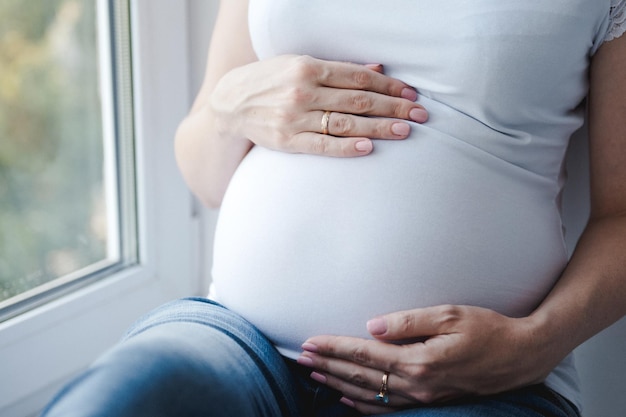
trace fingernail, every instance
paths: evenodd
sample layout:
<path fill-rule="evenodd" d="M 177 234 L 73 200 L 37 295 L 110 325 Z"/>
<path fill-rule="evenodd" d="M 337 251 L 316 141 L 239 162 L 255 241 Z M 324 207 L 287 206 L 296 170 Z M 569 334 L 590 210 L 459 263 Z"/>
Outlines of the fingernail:
<path fill-rule="evenodd" d="M 408 124 L 404 123 L 396 123 L 392 124 L 391 129 L 394 134 L 398 136 L 407 136 L 410 132 L 410 127 Z"/>
<path fill-rule="evenodd" d="M 371 141 L 367 140 L 363 140 L 355 143 L 355 149 L 360 152 L 369 152 L 373 149 L 373 145 Z"/>
<path fill-rule="evenodd" d="M 309 352 L 316 353 L 318 352 L 318 347 L 315 345 L 311 343 L 306 342 L 301 345 L 301 347 L 302 349 Z"/>
<path fill-rule="evenodd" d="M 405 87 L 401 92 L 401 97 L 407 99 L 411 101 L 416 101 L 418 97 L 417 93 L 414 89 Z"/>
<path fill-rule="evenodd" d="M 313 360 L 309 357 L 303 356 L 301 356 L 297 359 L 297 363 L 304 366 L 309 367 L 313 367 Z"/>
<path fill-rule="evenodd" d="M 415 108 L 410 111 L 409 115 L 412 120 L 421 123 L 425 122 L 428 118 L 428 113 L 423 109 L 419 108 Z"/>
<path fill-rule="evenodd" d="M 368 68 L 378 72 L 382 72 L 383 68 L 383 65 L 381 64 L 366 64 L 365 66 Z"/>
<path fill-rule="evenodd" d="M 322 384 L 326 384 L 327 380 L 327 378 L 323 375 L 319 373 L 315 372 L 312 372 L 310 375 L 311 378 L 316 381 Z"/>
<path fill-rule="evenodd" d="M 381 318 L 375 318 L 373 319 L 368 321 L 366 326 L 369 333 L 373 335 L 379 335 L 384 334 L 387 330 L 387 325 L 385 320 Z"/>
<path fill-rule="evenodd" d="M 355 403 L 351 400 L 345 397 L 342 397 L 340 400 L 340 402 L 352 408 L 356 407 L 355 406 Z"/>

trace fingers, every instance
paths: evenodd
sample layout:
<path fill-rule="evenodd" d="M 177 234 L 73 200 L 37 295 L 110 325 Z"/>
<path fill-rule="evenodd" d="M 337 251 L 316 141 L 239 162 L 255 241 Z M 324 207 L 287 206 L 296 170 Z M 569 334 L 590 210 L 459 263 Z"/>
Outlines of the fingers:
<path fill-rule="evenodd" d="M 373 150 L 373 143 L 369 138 L 363 137 L 337 137 L 310 132 L 302 132 L 291 137 L 287 145 L 282 145 L 281 149 L 288 152 L 297 153 L 302 153 L 316 155 L 322 155 L 334 157 L 351 157 L 367 155 Z"/>
<path fill-rule="evenodd" d="M 331 136 L 342 137 L 367 137 L 373 139 L 404 139 L 409 135 L 411 128 L 409 124 L 405 122 L 393 119 L 373 118 L 359 116 L 329 110 L 327 119 L 324 118 L 325 112 L 314 112 L 315 117 L 310 118 L 310 125 L 308 130 L 315 132 L 322 132 L 324 125 L 327 129 L 327 134 Z M 319 120 L 323 121 L 320 124 Z"/>
<path fill-rule="evenodd" d="M 379 139 L 398 140 L 407 138 L 412 128 L 408 123 L 393 119 L 371 118 L 336 112 L 327 112 L 317 111 L 312 113 L 313 117 L 307 118 L 306 126 L 301 127 L 308 130 L 291 136 L 287 145 L 281 144 L 280 147 L 290 152 L 341 157 L 349 157 L 367 155 L 374 149 L 371 139 Z M 318 133 L 326 129 L 327 134 Z"/>
<path fill-rule="evenodd" d="M 311 113 L 311 117 L 304 118 L 292 124 L 301 132 L 282 136 L 273 143 L 265 145 L 274 149 L 294 153 L 302 153 L 340 157 L 347 157 L 368 155 L 373 149 L 372 139 L 399 140 L 406 139 L 411 131 L 411 127 L 408 123 L 394 119 L 371 118 L 336 112 L 328 112 L 316 111 Z"/>
<path fill-rule="evenodd" d="M 358 65 L 358 64 L 319 60 L 306 56 L 296 57 L 292 72 L 298 85 L 307 85 L 312 79 L 321 90 L 315 94 L 317 110 L 329 110 L 344 113 L 361 114 L 373 116 L 396 118 L 411 120 L 421 123 L 427 121 L 427 113 L 423 107 L 415 102 L 418 97 L 417 91 L 406 83 L 383 74 L 383 67 L 379 64 Z"/>
<path fill-rule="evenodd" d="M 406 122 L 390 119 L 370 118 L 335 112 L 330 112 L 325 119 L 324 112 L 311 112 L 317 116 L 309 119 L 305 128 L 309 130 L 285 137 L 275 145 L 275 149 L 283 150 L 288 152 L 341 157 L 350 157 L 368 155 L 373 149 L 372 139 L 401 140 L 409 136 L 411 129 L 410 125 Z M 325 127 L 328 134 L 320 133 Z"/>
<path fill-rule="evenodd" d="M 367 327 L 370 334 L 378 339 L 387 340 L 406 340 L 417 339 L 451 332 L 459 321 L 463 313 L 463 306 L 451 306 L 445 305 L 440 306 L 397 312 L 378 317 L 371 320 L 367 323 Z"/>
<path fill-rule="evenodd" d="M 354 402 L 358 402 L 364 405 L 367 404 L 369 408 L 373 407 L 381 409 L 384 408 L 387 413 L 391 412 L 390 408 L 400 408 L 415 405 L 415 401 L 406 398 L 398 394 L 399 391 L 394 391 L 393 385 L 393 376 L 390 376 L 390 384 L 386 392 L 387 398 L 387 403 L 377 399 L 377 395 L 380 394 L 382 372 L 378 372 L 377 376 L 366 384 L 368 385 L 362 387 L 340 378 L 333 374 L 322 374 L 317 372 L 313 372 L 311 378 L 340 392 L 347 398 Z"/>
<path fill-rule="evenodd" d="M 310 375 L 314 380 L 332 387 L 340 391 L 349 398 L 373 403 L 380 402 L 376 397 L 381 391 L 384 371 L 356 365 L 348 361 L 336 360 L 329 360 L 321 356 L 305 352 L 298 360 L 299 363 L 316 370 Z M 416 402 L 407 398 L 403 394 L 408 388 L 406 383 L 401 377 L 389 372 L 384 393 L 388 394 L 389 400 L 387 404 L 395 406 L 407 405 Z"/>
<path fill-rule="evenodd" d="M 354 401 L 344 396 L 340 401 L 345 404 L 355 409 L 364 415 L 388 414 L 400 410 L 392 408 L 380 406 L 355 400 Z"/>
<path fill-rule="evenodd" d="M 417 93 L 414 88 L 399 80 L 387 76 L 382 73 L 382 65 L 361 65 L 349 63 L 317 60 L 309 57 L 301 57 L 300 65 L 304 67 L 302 72 L 309 76 L 312 72 L 320 85 L 335 88 L 370 91 L 379 93 L 385 95 L 404 98 L 410 101 L 415 101 L 417 98 Z"/>
<path fill-rule="evenodd" d="M 342 113 L 383 117 L 409 120 L 421 123 L 427 122 L 428 117 L 428 113 L 422 106 L 410 100 L 385 95 L 370 91 L 350 90 L 341 90 L 322 87 L 320 91 L 317 102 L 314 104 L 321 109 Z"/>
<path fill-rule="evenodd" d="M 323 358 L 306 353 L 297 361 L 302 365 L 315 369 L 310 375 L 313 380 L 341 392 L 344 396 L 341 400 L 344 404 L 356 409 L 364 414 L 376 414 L 387 413 L 416 404 L 415 400 L 403 394 L 406 383 L 400 377 L 393 374 L 388 374 L 383 388 L 383 371 L 359 366 L 347 361 L 334 361 L 327 363 L 323 362 Z M 326 369 L 328 365 L 333 369 Z"/>
<path fill-rule="evenodd" d="M 371 340 L 342 336 L 316 336 L 307 340 L 302 346 L 303 350 L 309 353 L 316 354 L 315 358 L 325 362 L 314 364 L 319 367 L 326 364 L 333 359 L 338 359 L 369 368 L 386 370 L 392 372 L 396 371 L 396 364 L 399 359 L 403 358 L 405 347 L 380 342 L 375 340 Z"/>
<path fill-rule="evenodd" d="M 365 408 L 370 409 L 376 408 L 390 412 L 390 407 L 394 408 L 405 407 L 415 403 L 415 401 L 402 395 L 401 385 L 403 381 L 391 374 L 388 375 L 387 383 L 383 392 L 382 381 L 383 371 L 357 366 L 346 361 L 333 361 L 332 371 L 325 370 L 323 364 L 314 367 L 315 371 L 310 374 L 311 378 L 318 382 L 341 392 L 348 401 L 343 401 L 348 405 L 352 406 L 361 410 Z M 313 365 L 306 361 L 307 356 L 302 356 L 298 362 L 313 369 Z"/>

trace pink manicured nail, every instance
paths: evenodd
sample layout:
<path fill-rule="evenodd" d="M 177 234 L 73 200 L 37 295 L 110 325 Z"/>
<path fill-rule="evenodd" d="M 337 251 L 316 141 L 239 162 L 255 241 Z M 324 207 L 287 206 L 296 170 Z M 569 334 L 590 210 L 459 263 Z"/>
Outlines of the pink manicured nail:
<path fill-rule="evenodd" d="M 417 122 L 422 123 L 428 120 L 428 113 L 424 110 L 420 108 L 415 108 L 410 111 L 409 115 L 412 120 Z"/>
<path fill-rule="evenodd" d="M 409 88 L 404 88 L 401 92 L 401 97 L 407 99 L 411 101 L 416 101 L 418 97 L 418 96 L 417 92 L 413 89 Z"/>
<path fill-rule="evenodd" d="M 315 345 L 311 343 L 306 342 L 301 345 L 301 347 L 302 349 L 309 352 L 316 353 L 318 352 L 318 347 Z"/>
<path fill-rule="evenodd" d="M 375 335 L 380 335 L 384 334 L 387 330 L 387 324 L 385 320 L 381 318 L 375 318 L 373 319 L 368 321 L 366 325 L 368 330 L 370 334 Z"/>
<path fill-rule="evenodd" d="M 373 149 L 373 145 L 371 141 L 367 140 L 363 140 L 355 143 L 355 149 L 360 152 L 369 152 Z"/>
<path fill-rule="evenodd" d="M 410 132 L 410 127 L 408 124 L 404 123 L 393 123 L 391 127 L 392 132 L 396 135 L 401 136 L 407 136 Z"/>
<path fill-rule="evenodd" d="M 352 408 L 356 407 L 355 406 L 355 403 L 349 399 L 345 397 L 342 397 L 340 400 L 340 402 Z"/>
<path fill-rule="evenodd" d="M 383 73 L 383 65 L 381 64 L 365 64 L 366 67 L 375 71 Z"/>
<path fill-rule="evenodd" d="M 312 372 L 310 375 L 311 378 L 318 382 L 322 384 L 326 384 L 327 380 L 327 379 L 325 376 L 321 374 L 316 372 Z"/>
<path fill-rule="evenodd" d="M 313 360 L 310 358 L 305 356 L 301 356 L 297 359 L 297 363 L 304 366 L 309 367 L 313 367 Z"/>

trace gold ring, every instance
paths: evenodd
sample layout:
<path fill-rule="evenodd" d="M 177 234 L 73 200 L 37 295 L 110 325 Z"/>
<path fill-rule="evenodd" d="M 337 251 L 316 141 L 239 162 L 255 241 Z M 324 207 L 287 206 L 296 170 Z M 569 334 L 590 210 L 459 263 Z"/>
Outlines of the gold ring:
<path fill-rule="evenodd" d="M 330 111 L 325 111 L 322 117 L 321 122 L 321 126 L 322 134 L 327 135 L 329 132 L 328 128 L 329 126 Z"/>
<path fill-rule="evenodd" d="M 375 397 L 376 401 L 381 402 L 385 404 L 389 404 L 388 388 L 387 383 L 388 385 L 389 372 L 384 372 L 382 379 L 382 381 L 379 392 Z"/>

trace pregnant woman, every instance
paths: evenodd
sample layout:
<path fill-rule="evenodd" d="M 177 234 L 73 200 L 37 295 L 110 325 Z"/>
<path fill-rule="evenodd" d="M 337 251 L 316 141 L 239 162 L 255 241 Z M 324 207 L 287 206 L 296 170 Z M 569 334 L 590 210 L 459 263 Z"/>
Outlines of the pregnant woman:
<path fill-rule="evenodd" d="M 180 167 L 191 189 L 207 205 L 221 207 L 216 233 L 211 298 L 180 300 L 161 308 L 139 321 L 123 341 L 52 402 L 45 416 L 358 416 L 370 413 L 403 416 L 578 416 L 581 404 L 571 350 L 626 314 L 626 36 L 626 0 L 475 0 L 427 1 L 405 0 L 228 0 L 221 3 L 210 51 L 205 81 L 190 113 L 178 129 L 176 151 Z M 590 220 L 571 260 L 567 257 L 560 214 L 560 198 L 565 178 L 564 158 L 570 137 L 588 115 L 590 130 L 592 203 Z"/>

